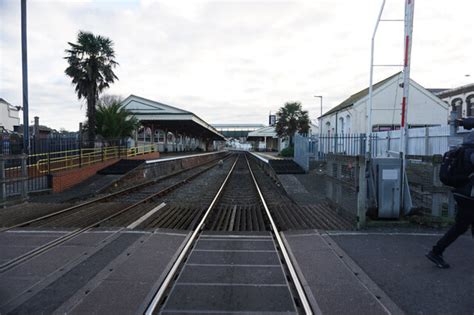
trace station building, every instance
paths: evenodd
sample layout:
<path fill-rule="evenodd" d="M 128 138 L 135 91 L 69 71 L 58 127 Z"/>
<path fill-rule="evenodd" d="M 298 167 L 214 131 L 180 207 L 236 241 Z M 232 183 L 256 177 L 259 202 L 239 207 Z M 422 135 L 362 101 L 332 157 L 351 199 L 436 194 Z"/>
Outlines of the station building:
<path fill-rule="evenodd" d="M 132 113 L 142 124 L 142 128 L 136 132 L 134 141 L 137 145 L 150 144 L 159 152 L 178 152 L 202 150 L 203 151 L 210 151 L 219 149 L 224 144 L 225 138 L 221 133 L 205 121 L 193 113 L 176 107 L 134 95 L 129 95 L 122 103 L 126 109 Z"/>
<path fill-rule="evenodd" d="M 258 151 L 280 151 L 288 146 L 289 142 L 286 138 L 281 138 L 278 136 L 274 126 L 267 126 L 262 128 L 261 128 L 249 133 L 247 137 L 247 141 L 251 143 L 253 148 Z"/>
<path fill-rule="evenodd" d="M 369 95 L 369 87 L 352 95 L 339 104 L 328 111 L 318 118 L 321 128 L 320 133 L 332 135 L 337 134 L 366 133 L 367 123 L 366 111 L 368 107 Z M 402 108 L 401 108 L 403 92 L 402 86 L 403 80 L 403 73 L 399 72 L 373 85 L 373 90 L 372 131 L 383 131 L 396 130 L 400 128 L 401 114 Z M 410 91 L 408 101 L 408 116 L 407 121 L 409 128 L 418 127 L 425 127 L 447 125 L 449 112 L 447 103 L 413 80 L 410 80 Z"/>
<path fill-rule="evenodd" d="M 458 113 L 458 117 L 470 117 L 474 116 L 474 83 L 462 86 L 451 89 L 439 89 L 441 90 L 433 93 L 454 108 L 455 108 Z"/>

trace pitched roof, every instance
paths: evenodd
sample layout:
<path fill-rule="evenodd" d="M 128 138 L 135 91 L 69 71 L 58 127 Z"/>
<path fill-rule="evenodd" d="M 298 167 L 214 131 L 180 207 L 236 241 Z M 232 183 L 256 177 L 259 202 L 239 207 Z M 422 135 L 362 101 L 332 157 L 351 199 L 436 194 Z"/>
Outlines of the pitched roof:
<path fill-rule="evenodd" d="M 469 84 L 451 89 L 447 89 L 441 92 L 436 94 L 439 98 L 446 98 L 462 94 L 465 94 L 474 91 L 474 83 L 470 83 L 472 84 Z"/>
<path fill-rule="evenodd" d="M 123 104 L 134 114 L 151 112 L 155 113 L 161 111 L 164 113 L 172 113 L 179 114 L 177 113 L 186 114 L 194 114 L 188 111 L 166 104 L 152 100 L 139 96 L 131 94 L 130 96 L 123 100 Z M 132 106 L 131 104 L 132 100 L 134 102 Z"/>
<path fill-rule="evenodd" d="M 278 137 L 274 126 L 267 126 L 248 133 L 248 138 L 251 137 L 274 137 L 274 138 Z"/>
<path fill-rule="evenodd" d="M 351 106 L 355 103 L 369 94 L 369 87 L 366 88 L 352 95 L 341 103 L 328 111 L 321 116 L 319 117 L 324 117 L 331 114 L 342 110 Z M 373 90 L 375 90 L 389 81 L 400 74 L 402 72 L 400 71 L 389 77 L 381 81 L 380 81 L 373 85 Z"/>

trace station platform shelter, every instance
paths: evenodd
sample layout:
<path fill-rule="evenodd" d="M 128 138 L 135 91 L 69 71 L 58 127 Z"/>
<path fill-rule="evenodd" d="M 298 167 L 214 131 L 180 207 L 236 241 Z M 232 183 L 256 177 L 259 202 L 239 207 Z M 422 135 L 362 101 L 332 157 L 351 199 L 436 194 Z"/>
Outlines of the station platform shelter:
<path fill-rule="evenodd" d="M 132 113 L 140 122 L 142 126 L 135 134 L 134 145 L 141 146 L 149 144 L 157 151 L 162 152 L 180 152 L 201 150 L 202 151 L 211 151 L 220 149 L 224 145 L 225 137 L 213 127 L 202 119 L 193 113 L 179 108 L 134 95 L 129 95 L 122 103 L 126 109 Z"/>
<path fill-rule="evenodd" d="M 249 133 L 247 137 L 247 141 L 252 144 L 254 150 L 259 151 L 280 151 L 288 146 L 288 141 L 285 141 L 285 139 L 279 137 L 276 132 L 275 127 L 271 126 L 267 126 L 256 130 Z"/>

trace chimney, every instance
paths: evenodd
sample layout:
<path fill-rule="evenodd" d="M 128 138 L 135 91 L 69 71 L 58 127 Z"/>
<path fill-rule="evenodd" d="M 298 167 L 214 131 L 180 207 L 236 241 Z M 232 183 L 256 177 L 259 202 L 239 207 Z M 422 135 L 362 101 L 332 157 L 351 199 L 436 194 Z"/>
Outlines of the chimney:
<path fill-rule="evenodd" d="M 34 119 L 33 134 L 35 137 L 39 136 L 39 117 L 37 116 L 35 116 Z"/>

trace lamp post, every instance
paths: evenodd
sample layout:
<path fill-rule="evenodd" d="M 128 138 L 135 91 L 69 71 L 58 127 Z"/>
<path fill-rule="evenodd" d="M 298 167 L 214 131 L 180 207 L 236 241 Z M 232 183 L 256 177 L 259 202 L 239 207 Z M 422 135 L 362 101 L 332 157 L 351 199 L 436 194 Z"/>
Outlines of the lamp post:
<path fill-rule="evenodd" d="M 321 117 L 323 113 L 323 96 L 319 95 L 315 95 L 314 97 L 316 98 L 320 98 L 320 120 L 321 120 Z M 321 121 L 319 123 L 320 126 L 319 127 L 321 130 L 321 125 Z M 320 133 L 321 131 L 320 129 Z"/>
<path fill-rule="evenodd" d="M 26 0 L 21 0 L 21 41 L 22 63 L 22 74 L 23 108 L 23 153 L 29 154 L 30 145 L 29 132 L 29 121 L 28 90 L 28 79 L 27 56 L 27 5 Z"/>
<path fill-rule="evenodd" d="M 320 98 L 320 116 L 322 116 L 323 102 L 323 96 L 319 95 L 315 95 L 314 97 L 316 98 Z"/>

